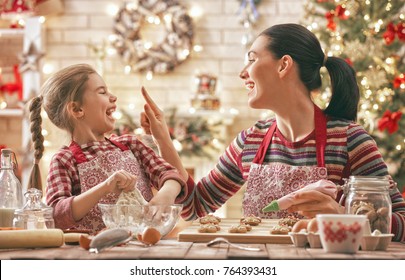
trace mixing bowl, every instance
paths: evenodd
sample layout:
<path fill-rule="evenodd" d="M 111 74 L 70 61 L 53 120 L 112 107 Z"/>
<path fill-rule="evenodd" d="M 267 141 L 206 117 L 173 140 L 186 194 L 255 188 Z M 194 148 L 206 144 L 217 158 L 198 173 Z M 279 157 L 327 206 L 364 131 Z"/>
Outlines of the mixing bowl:
<path fill-rule="evenodd" d="M 175 226 L 179 219 L 182 208 L 182 205 L 177 204 L 169 205 L 141 205 L 119 204 L 103 204 L 99 203 L 98 206 L 102 214 L 103 221 L 107 228 L 124 228 L 130 230 L 135 237 L 139 233 L 141 233 L 147 227 L 151 227 L 157 229 L 160 233 L 162 237 L 166 236 Z"/>

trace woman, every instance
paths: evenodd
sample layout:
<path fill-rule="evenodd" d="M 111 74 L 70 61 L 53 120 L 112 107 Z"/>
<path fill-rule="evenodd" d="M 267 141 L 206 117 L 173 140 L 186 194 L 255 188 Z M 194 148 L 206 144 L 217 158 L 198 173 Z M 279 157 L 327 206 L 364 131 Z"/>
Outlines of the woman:
<path fill-rule="evenodd" d="M 141 116 L 141 123 L 147 133 L 152 133 L 159 147 L 162 157 L 178 169 L 188 181 L 187 188 L 183 190 L 176 202 L 184 204 L 183 218 L 191 220 L 214 211 L 239 190 L 246 181 L 247 185 L 243 200 L 244 215 L 253 215 L 269 218 L 280 218 L 294 212 L 307 217 L 313 217 L 318 213 L 344 213 L 344 206 L 338 203 L 341 193 L 335 198 L 315 190 L 303 191 L 293 197 L 293 206 L 286 211 L 265 214 L 262 210 L 269 202 L 310 184 L 326 187 L 344 184 L 342 179 L 354 175 L 381 176 L 388 175 L 388 171 L 375 142 L 360 125 L 355 123 L 359 98 L 359 90 L 356 82 L 354 70 L 342 59 L 335 57 L 327 57 L 323 52 L 317 38 L 304 27 L 296 24 L 280 24 L 263 31 L 253 43 L 248 53 L 248 62 L 239 75 L 248 90 L 248 105 L 256 109 L 267 109 L 275 112 L 275 118 L 263 121 L 259 121 L 252 127 L 241 132 L 224 152 L 215 168 L 197 184 L 188 176 L 173 145 L 168 132 L 163 113 L 143 89 L 142 93 L 147 103 Z M 393 206 L 393 215 L 392 230 L 397 241 L 405 239 L 404 229 L 405 221 L 405 203 L 396 187 L 392 187 L 390 193 Z M 311 99 L 311 92 L 321 88 L 320 68 L 324 66 L 328 70 L 332 85 L 332 96 L 328 107 L 323 111 L 317 107 Z"/>

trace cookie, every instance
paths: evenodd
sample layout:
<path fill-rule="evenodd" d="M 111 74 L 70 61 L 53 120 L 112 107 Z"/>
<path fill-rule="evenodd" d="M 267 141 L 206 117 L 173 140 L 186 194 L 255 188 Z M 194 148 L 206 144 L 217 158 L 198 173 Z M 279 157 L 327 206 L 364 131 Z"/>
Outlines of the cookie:
<path fill-rule="evenodd" d="M 210 223 L 215 224 L 219 224 L 219 223 L 221 220 L 222 219 L 218 217 L 211 214 L 208 215 L 203 217 L 202 216 L 199 220 L 200 224 L 208 224 Z"/>
<path fill-rule="evenodd" d="M 230 233 L 247 233 L 249 231 L 247 225 L 239 224 L 241 225 L 235 225 L 230 227 L 228 231 Z M 251 227 L 250 228 L 251 230 Z"/>
<path fill-rule="evenodd" d="M 283 218 L 279 220 L 278 224 L 282 226 L 286 226 L 292 228 L 295 224 L 296 223 L 300 220 L 299 219 L 295 217 L 290 215 L 290 216 Z"/>
<path fill-rule="evenodd" d="M 271 234 L 282 235 L 286 235 L 292 230 L 289 227 L 280 225 L 277 225 L 273 227 L 270 231 Z"/>
<path fill-rule="evenodd" d="M 220 230 L 220 226 L 217 224 L 210 223 L 206 224 L 201 224 L 199 230 L 198 228 L 198 232 L 203 233 L 215 233 Z"/>
<path fill-rule="evenodd" d="M 247 228 L 247 231 L 251 231 L 252 230 L 252 226 L 250 224 L 242 223 L 240 224 L 244 226 Z"/>
<path fill-rule="evenodd" d="M 241 218 L 240 222 L 246 224 L 248 224 L 252 226 L 256 226 L 260 224 L 261 223 L 261 219 L 262 218 L 253 216 L 249 216 L 247 217 Z"/>

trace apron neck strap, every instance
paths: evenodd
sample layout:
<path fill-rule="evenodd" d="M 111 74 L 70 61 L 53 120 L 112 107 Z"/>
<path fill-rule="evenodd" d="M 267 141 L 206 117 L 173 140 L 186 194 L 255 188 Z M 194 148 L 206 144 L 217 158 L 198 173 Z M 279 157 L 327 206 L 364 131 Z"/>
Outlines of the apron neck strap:
<path fill-rule="evenodd" d="M 72 141 L 68 148 L 72 152 L 75 159 L 78 164 L 83 163 L 88 161 L 81 148 L 75 141 Z M 117 141 L 112 140 L 110 139 L 106 139 L 109 141 L 114 145 L 119 148 L 123 151 L 129 150 L 129 148 L 125 145 Z"/>
<path fill-rule="evenodd" d="M 325 167 L 325 163 L 324 156 L 326 144 L 327 136 L 327 119 L 322 110 L 314 104 L 314 111 L 315 131 L 316 151 L 317 161 L 318 167 Z M 272 139 L 277 127 L 276 121 L 275 120 L 268 130 L 255 156 L 253 163 L 262 164 L 264 161 L 266 153 L 271 144 Z"/>
<path fill-rule="evenodd" d="M 120 151 L 125 151 L 130 149 L 125 145 L 117 141 L 109 139 L 106 139 L 109 141 L 114 145 L 119 148 L 122 150 Z"/>
<path fill-rule="evenodd" d="M 272 138 L 277 127 L 276 123 L 276 119 L 268 130 L 256 154 L 254 160 L 253 158 L 253 163 L 262 164 L 264 161 L 267 149 L 270 147 L 272 139 Z"/>
<path fill-rule="evenodd" d="M 315 115 L 315 130 L 316 148 L 316 152 L 318 167 L 325 167 L 325 151 L 327 139 L 327 119 L 325 115 L 321 109 L 317 106 L 314 103 Z"/>

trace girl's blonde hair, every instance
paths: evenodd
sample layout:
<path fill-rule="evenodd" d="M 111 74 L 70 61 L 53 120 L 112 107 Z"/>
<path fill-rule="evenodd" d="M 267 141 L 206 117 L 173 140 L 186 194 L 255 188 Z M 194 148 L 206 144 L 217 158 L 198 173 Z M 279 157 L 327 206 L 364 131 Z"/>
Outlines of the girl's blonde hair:
<path fill-rule="evenodd" d="M 29 106 L 30 118 L 30 124 L 31 136 L 34 147 L 34 165 L 32 169 L 28 185 L 28 188 L 37 188 L 42 190 L 39 167 L 38 164 L 43 154 L 44 148 L 43 144 L 44 138 L 42 135 L 42 129 L 41 106 L 43 106 L 47 114 L 50 121 L 59 128 L 72 133 L 74 128 L 72 120 L 67 111 L 67 104 L 70 102 L 76 102 L 81 105 L 87 82 L 90 74 L 97 73 L 90 65 L 84 64 L 76 64 L 67 67 L 57 72 L 48 79 L 44 84 L 41 89 L 40 95 L 32 99 Z"/>

